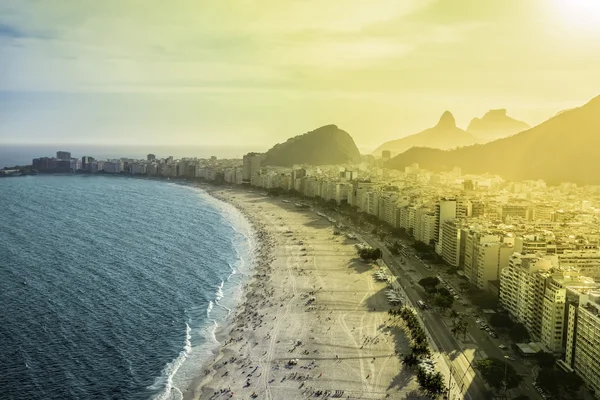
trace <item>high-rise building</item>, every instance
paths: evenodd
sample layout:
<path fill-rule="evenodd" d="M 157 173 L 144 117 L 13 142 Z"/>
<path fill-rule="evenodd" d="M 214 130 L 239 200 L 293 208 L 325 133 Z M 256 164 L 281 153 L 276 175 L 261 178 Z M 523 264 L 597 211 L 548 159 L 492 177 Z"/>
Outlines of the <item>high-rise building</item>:
<path fill-rule="evenodd" d="M 260 172 L 261 164 L 265 157 L 265 154 L 252 152 L 247 154 L 243 156 L 243 177 L 245 182 L 251 182 L 252 177 Z"/>
<path fill-rule="evenodd" d="M 442 254 L 442 250 L 441 243 L 443 239 L 442 236 L 442 229 L 444 222 L 455 219 L 457 216 L 457 203 L 456 199 L 452 199 L 442 198 L 436 205 L 436 230 L 434 239 L 436 242 L 436 252 L 440 255 Z"/>
<path fill-rule="evenodd" d="M 84 170 L 90 170 L 91 166 L 90 166 L 91 164 L 94 160 L 94 158 L 89 156 L 83 156 L 82 158 L 81 169 Z"/>
<path fill-rule="evenodd" d="M 71 153 L 66 151 L 57 151 L 56 156 L 57 159 L 62 160 L 70 160 L 71 158 Z"/>
<path fill-rule="evenodd" d="M 513 253 L 509 260 L 509 265 L 500 272 L 500 303 L 509 313 L 513 319 L 523 324 L 534 339 L 538 340 L 541 336 L 542 314 L 542 308 L 545 283 L 545 277 L 535 272 L 548 270 L 557 264 L 556 259 L 540 255 Z"/>
<path fill-rule="evenodd" d="M 453 267 L 458 267 L 459 265 L 461 251 L 461 226 L 459 220 L 447 220 L 442 225 L 442 239 L 441 243 L 442 251 L 441 253 L 444 260 L 449 265 Z"/>
<path fill-rule="evenodd" d="M 156 160 L 156 156 L 155 155 L 150 153 L 150 154 L 147 155 L 147 161 L 154 161 Z"/>
<path fill-rule="evenodd" d="M 566 334 L 565 362 L 567 369 L 571 368 L 582 378 L 586 385 L 596 393 L 600 393 L 600 292 L 596 291 L 591 291 L 590 293 L 580 295 L 578 303 L 573 303 L 569 304 Z"/>

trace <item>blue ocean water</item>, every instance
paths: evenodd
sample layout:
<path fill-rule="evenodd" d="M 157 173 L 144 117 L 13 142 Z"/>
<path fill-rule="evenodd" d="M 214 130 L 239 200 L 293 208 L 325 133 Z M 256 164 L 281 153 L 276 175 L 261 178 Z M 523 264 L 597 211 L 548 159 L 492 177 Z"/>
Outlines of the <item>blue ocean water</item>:
<path fill-rule="evenodd" d="M 55 175 L 19 177 L 0 179 L 0 398 L 6 399 L 178 399 L 191 379 L 201 374 L 202 363 L 210 358 L 217 345 L 215 331 L 225 320 L 241 297 L 241 288 L 250 272 L 253 241 L 250 224 L 232 207 L 215 200 L 202 191 L 182 185 L 161 181 L 120 177 Z"/>

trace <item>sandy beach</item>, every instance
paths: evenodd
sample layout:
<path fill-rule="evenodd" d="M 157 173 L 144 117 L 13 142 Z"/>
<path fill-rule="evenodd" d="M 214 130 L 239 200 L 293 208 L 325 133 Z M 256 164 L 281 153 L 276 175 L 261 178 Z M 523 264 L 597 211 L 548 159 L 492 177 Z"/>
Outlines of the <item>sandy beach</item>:
<path fill-rule="evenodd" d="M 349 399 L 418 398 L 417 384 L 412 372 L 404 370 L 399 359 L 410 350 L 403 325 L 388 316 L 389 305 L 385 296 L 386 283 L 377 281 L 373 275 L 378 266 L 361 261 L 357 256 L 355 241 L 334 233 L 332 224 L 309 209 L 300 209 L 289 203 L 240 190 L 214 188 L 208 190 L 214 196 L 234 205 L 251 220 L 261 244 L 257 250 L 255 274 L 245 289 L 245 299 L 233 316 L 231 332 L 224 338 L 217 356 L 205 370 L 203 375 L 194 380 L 184 394 L 184 399 L 212 399 L 243 398 L 274 399 L 339 398 Z"/>

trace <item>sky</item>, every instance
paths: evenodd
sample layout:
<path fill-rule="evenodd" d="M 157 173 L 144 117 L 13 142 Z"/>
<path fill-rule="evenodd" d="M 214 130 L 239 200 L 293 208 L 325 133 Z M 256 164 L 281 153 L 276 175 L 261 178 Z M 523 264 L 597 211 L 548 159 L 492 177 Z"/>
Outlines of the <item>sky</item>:
<path fill-rule="evenodd" d="M 370 151 L 386 140 L 395 139 L 432 127 L 446 109 L 452 112 L 461 128 L 490 109 L 506 108 L 509 115 L 535 126 L 562 110 L 581 105 L 600 93 L 600 0 L 131 0 L 1 0 L 0 5 L 0 144 L 56 144 L 248 146 L 263 149 L 288 138 L 332 123 L 351 134 L 362 151 Z"/>

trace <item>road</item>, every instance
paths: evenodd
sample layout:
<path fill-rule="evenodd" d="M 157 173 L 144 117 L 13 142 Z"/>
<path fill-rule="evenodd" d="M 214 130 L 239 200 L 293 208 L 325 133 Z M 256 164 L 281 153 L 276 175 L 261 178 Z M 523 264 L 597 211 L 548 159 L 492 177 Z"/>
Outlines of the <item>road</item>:
<path fill-rule="evenodd" d="M 452 378 L 449 383 L 450 391 L 449 399 L 463 399 L 475 400 L 492 397 L 481 377 L 475 371 L 472 365 L 479 358 L 491 358 L 504 359 L 504 355 L 519 357 L 510 350 L 502 350 L 498 346 L 503 343 L 500 339 L 493 339 L 485 330 L 480 330 L 473 315 L 475 307 L 471 305 L 463 306 L 461 300 L 455 302 L 453 308 L 457 311 L 467 315 L 468 327 L 468 335 L 472 340 L 467 349 L 462 348 L 450 331 L 449 327 L 443 322 L 443 317 L 435 310 L 420 310 L 420 314 L 428 335 L 432 338 L 446 362 L 451 373 Z M 458 280 L 434 267 L 428 266 L 412 254 L 404 255 L 405 265 L 401 264 L 398 257 L 391 254 L 386 245 L 373 235 L 363 232 L 359 234 L 364 242 L 375 248 L 381 248 L 383 255 L 383 259 L 397 279 L 397 283 L 401 286 L 412 304 L 416 304 L 417 300 L 427 298 L 424 289 L 416 283 L 424 277 L 441 275 L 459 293 Z M 526 377 L 519 387 L 508 392 L 509 396 L 527 395 L 532 399 L 542 399 L 532 385 L 532 371 L 534 367 L 530 361 L 509 361 L 519 374 Z M 353 226 L 346 216 L 326 210 L 322 211 Z M 411 244 L 404 242 L 407 247 Z"/>
<path fill-rule="evenodd" d="M 450 399 L 457 395 L 459 399 L 461 394 L 466 388 L 465 398 L 477 399 L 486 398 L 487 391 L 481 378 L 476 374 L 470 364 L 476 356 L 475 351 L 470 349 L 464 351 L 444 323 L 441 315 L 435 309 L 421 311 L 425 325 L 441 352 L 445 354 L 446 361 L 452 372 L 453 381 L 450 385 L 451 389 Z M 406 254 L 404 266 L 399 262 L 397 257 L 393 255 L 381 241 L 369 234 L 362 234 L 362 239 L 371 246 L 382 249 L 384 260 L 396 277 L 413 304 L 418 300 L 426 298 L 426 293 L 417 283 L 422 277 L 441 275 L 446 282 L 450 281 L 455 290 L 459 293 L 457 282 L 446 274 L 435 271 L 435 267 L 427 268 L 425 263 L 410 254 Z M 487 357 L 502 359 L 507 355 L 519 357 L 510 350 L 503 350 L 498 347 L 502 343 L 501 339 L 494 339 L 485 331 L 480 329 L 476 323 L 473 314 L 474 307 L 460 305 L 462 299 L 454 304 L 454 310 L 467 314 L 468 328 L 468 334 L 473 339 L 475 350 L 481 354 L 483 359 Z M 512 397 L 523 394 L 533 398 L 542 399 L 532 385 L 531 373 L 533 365 L 528 362 L 510 361 L 518 373 L 526 377 L 518 389 L 511 390 Z"/>
<path fill-rule="evenodd" d="M 465 398 L 473 400 L 490 398 L 482 380 L 475 374 L 470 366 L 470 362 L 462 352 L 460 347 L 440 316 L 433 310 L 421 311 L 424 324 L 446 362 L 453 378 L 449 385 L 451 389 L 449 398 Z M 383 259 L 397 279 L 412 304 L 416 304 L 417 300 L 424 298 L 425 291 L 415 284 L 408 284 L 413 280 L 398 261 L 383 244 L 369 235 L 361 235 L 363 240 L 371 246 L 382 249 Z M 406 264 L 409 269 L 415 269 L 415 263 L 408 259 Z"/>

